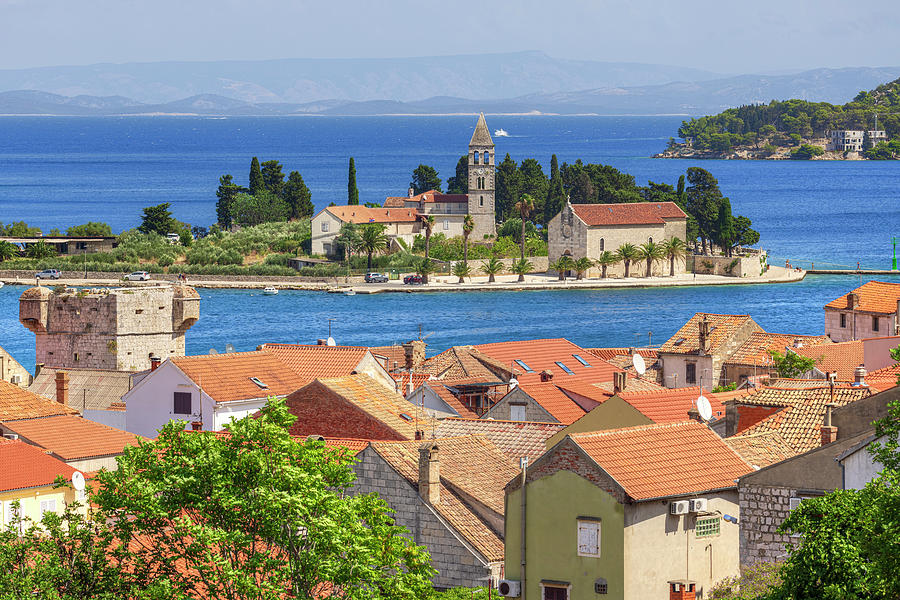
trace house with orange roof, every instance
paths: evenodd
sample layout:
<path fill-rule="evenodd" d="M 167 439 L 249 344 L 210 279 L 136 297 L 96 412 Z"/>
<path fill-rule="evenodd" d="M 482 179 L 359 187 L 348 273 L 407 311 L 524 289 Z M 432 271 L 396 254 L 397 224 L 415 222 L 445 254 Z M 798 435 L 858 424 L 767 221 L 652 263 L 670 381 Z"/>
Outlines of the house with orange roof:
<path fill-rule="evenodd" d="M 886 337 L 871 338 L 828 344 L 820 346 L 803 346 L 789 350 L 815 361 L 815 367 L 807 377 L 825 379 L 830 372 L 836 374 L 837 381 L 853 381 L 860 377 L 866 378 L 866 373 L 858 371 L 861 366 L 865 372 L 874 371 L 891 366 L 895 363 L 890 354 L 890 350 L 900 345 L 900 336 L 884 336 Z"/>
<path fill-rule="evenodd" d="M 753 469 L 705 425 L 693 420 L 567 435 L 506 485 L 505 555 L 504 560 L 506 587 L 521 588 L 521 595 L 530 598 L 593 598 L 602 595 L 629 600 L 659 600 L 706 595 L 719 580 L 738 575 L 738 495 L 735 480 Z"/>
<path fill-rule="evenodd" d="M 723 377 L 726 382 L 740 385 L 747 381 L 753 384 L 776 374 L 771 353 L 777 352 L 783 355 L 792 351 L 814 348 L 831 343 L 831 339 L 826 336 L 816 336 L 770 333 L 762 331 L 754 331 L 745 342 L 740 345 L 727 359 L 724 363 Z"/>
<path fill-rule="evenodd" d="M 707 390 L 732 382 L 725 381 L 725 364 L 751 336 L 755 332 L 763 332 L 762 328 L 748 315 L 727 315 L 707 313 L 697 313 L 656 351 L 662 364 L 663 385 L 669 388 L 686 387 L 698 385 Z"/>
<path fill-rule="evenodd" d="M 52 401 L 9 382 L 0 380 L 0 422 L 11 420 L 29 419 L 57 415 L 67 415 L 78 414 L 75 409 L 60 403 Z"/>
<path fill-rule="evenodd" d="M 15 523 L 18 517 L 39 521 L 46 512 L 62 513 L 65 504 L 78 500 L 84 503 L 85 497 L 84 492 L 77 492 L 71 487 L 55 488 L 55 479 L 60 476 L 66 481 L 71 482 L 76 469 L 49 454 L 44 450 L 18 439 L 10 439 L 3 437 L 0 441 L 0 527 L 5 528 Z"/>
<path fill-rule="evenodd" d="M 400 239 L 411 246 L 415 235 L 422 230 L 418 214 L 414 209 L 398 208 L 373 208 L 358 205 L 354 206 L 332 206 L 324 208 L 311 219 L 311 253 L 316 255 L 335 256 L 340 254 L 341 248 L 335 239 L 339 235 L 342 225 L 350 223 L 360 225 L 375 223 L 386 226 L 385 234 L 392 240 Z"/>
<path fill-rule="evenodd" d="M 457 417 L 476 418 L 480 415 L 472 409 L 478 410 L 477 407 L 470 408 L 465 400 L 458 397 L 459 389 L 446 382 L 439 380 L 427 380 L 406 395 L 407 401 L 416 406 L 428 411 L 450 414 Z"/>
<path fill-rule="evenodd" d="M 374 442 L 359 454 L 354 468 L 357 478 L 354 489 L 360 493 L 377 492 L 394 511 L 396 524 L 405 527 L 415 542 L 428 548 L 436 573 L 432 584 L 439 589 L 458 587 L 479 587 L 495 583 L 500 579 L 504 554 L 504 485 L 519 472 L 509 457 L 483 435 L 464 436 L 399 442 Z"/>
<path fill-rule="evenodd" d="M 651 241 L 661 243 L 675 237 L 685 241 L 687 216 L 674 202 L 648 202 L 605 204 L 572 204 L 568 201 L 560 212 L 548 222 L 548 251 L 552 261 L 566 254 L 575 259 L 585 257 L 596 259 L 605 251 L 615 252 L 624 244 L 628 243 L 639 246 Z M 624 277 L 624 265 L 620 263 L 607 268 L 607 276 Z M 655 264 L 654 274 L 669 274 L 669 265 L 667 261 L 659 261 Z M 635 260 L 631 265 L 630 275 L 644 274 L 645 264 Z M 675 261 L 675 273 L 685 272 L 685 261 Z M 597 268 L 592 268 L 588 275 L 593 275 Z"/>
<path fill-rule="evenodd" d="M 555 338 L 491 343 L 474 346 L 475 349 L 509 368 L 514 374 L 519 384 L 539 382 L 545 379 L 548 372 L 557 382 L 579 380 L 591 383 L 613 382 L 613 373 L 622 371 L 604 360 L 595 357 L 587 350 L 563 338 Z"/>
<path fill-rule="evenodd" d="M 834 342 L 839 342 L 884 336 L 900 335 L 900 283 L 873 281 L 867 283 L 830 302 L 824 306 L 825 316 L 825 332 Z"/>
<path fill-rule="evenodd" d="M 533 461 L 545 451 L 547 440 L 563 429 L 563 424 L 545 422 L 505 421 L 491 419 L 447 418 L 439 421 L 434 434 L 438 437 L 456 437 L 468 435 L 483 435 L 502 451 L 517 465 L 522 457 Z"/>

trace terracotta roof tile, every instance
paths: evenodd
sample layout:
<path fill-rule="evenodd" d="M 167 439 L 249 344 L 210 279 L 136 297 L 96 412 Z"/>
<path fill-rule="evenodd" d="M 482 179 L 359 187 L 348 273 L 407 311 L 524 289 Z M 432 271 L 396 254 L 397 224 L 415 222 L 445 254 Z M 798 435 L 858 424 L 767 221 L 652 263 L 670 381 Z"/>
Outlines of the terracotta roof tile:
<path fill-rule="evenodd" d="M 406 202 L 409 198 L 405 196 L 399 197 L 387 197 L 383 205 L 384 208 L 406 208 Z"/>
<path fill-rule="evenodd" d="M 426 382 L 424 385 L 428 387 L 461 417 L 472 418 L 477 418 L 478 416 L 464 405 L 455 394 L 440 381 Z"/>
<path fill-rule="evenodd" d="M 368 352 L 368 348 L 360 346 L 333 346 L 267 343 L 260 346 L 260 350 L 268 352 L 276 356 L 296 373 L 302 385 L 316 379 L 345 376 L 351 374 L 363 360 Z"/>
<path fill-rule="evenodd" d="M 69 461 L 122 454 L 127 446 L 137 446 L 139 436 L 73 415 L 60 415 L 34 419 L 15 421 L 5 421 L 4 426 L 32 444 L 46 449 L 63 461 Z"/>
<path fill-rule="evenodd" d="M 688 412 L 695 407 L 697 398 L 702 394 L 709 400 L 712 408 L 713 420 L 725 416 L 722 394 L 705 393 L 700 387 L 687 387 L 645 392 L 630 392 L 626 389 L 618 395 L 643 414 L 656 423 L 667 423 L 680 422 L 689 418 Z"/>
<path fill-rule="evenodd" d="M 795 455 L 794 451 L 777 430 L 746 435 L 737 435 L 724 439 L 724 442 L 747 462 L 758 469 L 780 462 Z"/>
<path fill-rule="evenodd" d="M 61 461 L 48 455 L 45 451 L 19 440 L 10 440 L 0 437 L 0 491 L 7 491 L 52 485 L 58 475 L 70 481 L 75 469 Z"/>
<path fill-rule="evenodd" d="M 900 362 L 896 364 L 873 371 L 867 374 L 866 381 L 871 386 L 877 386 L 882 391 L 898 384 L 898 377 L 900 377 Z"/>
<path fill-rule="evenodd" d="M 560 423 L 568 425 L 582 417 L 587 411 L 552 382 L 545 383 L 529 383 L 518 386 L 523 391 Z"/>
<path fill-rule="evenodd" d="M 862 340 L 843 342 L 792 349 L 798 354 L 815 360 L 817 368 L 824 373 L 837 372 L 837 380 L 842 381 L 853 380 L 855 369 L 860 365 L 864 364 L 864 345 Z"/>
<path fill-rule="evenodd" d="M 600 432 L 577 434 L 569 436 L 636 501 L 736 488 L 735 479 L 751 471 L 751 467 L 706 426 L 695 421 L 608 430 Z"/>
<path fill-rule="evenodd" d="M 79 410 L 90 409 L 104 410 L 109 408 L 111 404 L 121 401 L 121 397 L 130 390 L 132 373 L 121 371 L 94 369 L 58 369 L 44 366 L 28 390 L 50 399 L 56 402 L 56 386 L 55 377 L 57 371 L 66 371 L 69 376 L 69 396 L 68 405 Z"/>
<path fill-rule="evenodd" d="M 481 378 L 485 381 L 508 381 L 511 373 L 511 366 L 499 361 L 471 346 L 453 346 L 447 350 L 426 360 L 418 370 L 431 375 L 439 379 L 449 379 L 456 380 L 464 378 Z"/>
<path fill-rule="evenodd" d="M 382 363 L 388 371 L 393 370 L 395 362 L 398 368 L 402 369 L 405 368 L 405 351 L 402 345 L 390 345 L 391 346 L 368 347 L 369 351 L 377 358 L 381 359 L 383 357 Z"/>
<path fill-rule="evenodd" d="M 646 359 L 657 359 L 657 352 L 655 349 L 622 347 L 614 348 L 585 348 L 585 350 L 603 360 L 608 361 L 618 357 L 626 356 L 630 358 L 632 354 L 632 350 Z"/>
<path fill-rule="evenodd" d="M 0 421 L 34 418 L 63 414 L 77 414 L 77 410 L 52 401 L 4 380 L 0 380 Z"/>
<path fill-rule="evenodd" d="M 280 396 L 289 394 L 307 382 L 273 353 L 266 351 L 249 352 L 170 358 L 172 362 L 216 402 L 224 402 Z M 258 378 L 266 387 L 261 387 L 250 379 Z"/>
<path fill-rule="evenodd" d="M 328 448 L 345 448 L 350 451 L 353 455 L 357 455 L 368 446 L 371 440 L 366 440 L 346 438 L 326 438 L 325 443 Z"/>
<path fill-rule="evenodd" d="M 679 219 L 686 219 L 686 214 L 673 202 L 644 202 L 640 203 L 600 204 L 572 204 L 572 210 L 587 226 L 624 225 L 651 224 L 664 224 L 666 220 Z"/>
<path fill-rule="evenodd" d="M 763 331 L 748 315 L 727 315 L 707 313 L 697 313 L 657 350 L 661 353 L 688 354 L 695 354 L 700 350 L 699 339 L 699 322 L 705 318 L 710 326 L 710 353 L 716 353 L 720 350 L 731 340 L 738 330 L 751 322 L 757 331 Z"/>
<path fill-rule="evenodd" d="M 784 355 L 787 347 L 796 350 L 802 350 L 814 346 L 819 346 L 825 344 L 831 344 L 831 339 L 824 335 L 820 336 L 797 335 L 770 333 L 759 331 L 752 333 L 748 339 L 729 358 L 725 363 L 755 366 L 768 366 L 773 364 L 769 352 L 774 350 Z M 796 342 L 801 342 L 804 348 L 794 348 Z"/>
<path fill-rule="evenodd" d="M 478 345 L 474 347 L 504 365 L 511 365 L 516 372 L 516 377 L 520 383 L 540 382 L 540 372 L 547 370 L 553 374 L 556 383 L 571 379 L 580 379 L 594 383 L 612 381 L 614 373 L 621 370 L 602 360 L 594 358 L 590 352 L 563 338 L 503 342 Z M 575 356 L 578 355 L 591 366 L 583 365 Z M 562 363 L 572 374 L 567 373 L 557 362 Z"/>
<path fill-rule="evenodd" d="M 439 421 L 436 432 L 437 437 L 452 437 L 476 434 L 485 436 L 517 465 L 520 458 L 527 457 L 532 461 L 545 452 L 545 441 L 564 428 L 563 424 L 542 422 L 505 421 L 490 419 L 477 419 L 450 418 Z"/>
<path fill-rule="evenodd" d="M 505 498 L 504 485 L 519 473 L 518 469 L 507 456 L 484 436 L 474 436 L 428 440 L 438 445 L 441 485 L 439 504 L 432 507 L 490 562 L 502 560 L 504 547 L 501 531 L 495 531 L 463 500 L 467 494 L 502 516 L 505 510 L 504 502 Z M 404 442 L 376 442 L 371 445 L 374 450 L 418 491 L 419 449 L 422 441 Z"/>
<path fill-rule="evenodd" d="M 870 281 L 825 305 L 825 309 L 848 309 L 848 298 L 850 293 L 857 293 L 859 300 L 858 311 L 887 315 L 896 314 L 898 310 L 898 300 L 900 300 L 900 283 L 895 283 L 875 281 Z"/>
<path fill-rule="evenodd" d="M 358 224 L 377 223 L 416 222 L 418 218 L 417 210 L 404 208 L 371 208 L 363 206 L 333 206 L 325 209 L 340 220 L 346 223 L 354 223 Z"/>

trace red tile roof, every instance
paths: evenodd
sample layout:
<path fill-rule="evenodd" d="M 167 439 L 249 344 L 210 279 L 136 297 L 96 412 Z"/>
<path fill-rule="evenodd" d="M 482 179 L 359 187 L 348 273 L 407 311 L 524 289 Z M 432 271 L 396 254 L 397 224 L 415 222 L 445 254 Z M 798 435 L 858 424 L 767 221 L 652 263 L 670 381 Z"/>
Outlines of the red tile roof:
<path fill-rule="evenodd" d="M 437 437 L 452 437 L 468 435 L 483 435 L 488 439 L 517 464 L 520 458 L 527 457 L 532 461 L 545 452 L 545 441 L 565 427 L 560 423 L 510 421 L 487 419 L 449 418 L 439 421 L 436 432 Z"/>
<path fill-rule="evenodd" d="M 0 421 L 33 418 L 64 414 L 77 414 L 77 410 L 52 401 L 4 380 L 0 379 Z"/>
<path fill-rule="evenodd" d="M 387 197 L 383 205 L 384 208 L 405 208 L 406 202 L 409 198 L 405 196 L 399 197 Z"/>
<path fill-rule="evenodd" d="M 459 417 L 476 418 L 479 416 L 467 408 L 460 399 L 440 381 L 425 382 L 425 386 L 432 390 L 435 394 L 456 412 Z"/>
<path fill-rule="evenodd" d="M 52 484 L 57 476 L 61 476 L 69 482 L 75 469 L 61 461 L 48 455 L 43 450 L 19 440 L 11 440 L 0 437 L 0 491 L 9 491 L 30 488 L 48 486 Z"/>
<path fill-rule="evenodd" d="M 216 402 L 225 402 L 288 395 L 308 381 L 299 375 L 272 352 L 264 351 L 182 357 L 168 359 L 195 383 Z M 250 379 L 257 378 L 267 387 L 262 388 Z"/>
<path fill-rule="evenodd" d="M 856 310 L 871 313 L 886 315 L 896 314 L 898 310 L 898 300 L 900 300 L 900 283 L 895 283 L 875 281 L 870 281 L 852 291 L 858 294 L 859 304 Z M 848 309 L 848 293 L 824 305 L 826 309 Z"/>
<path fill-rule="evenodd" d="M 674 202 L 664 202 L 660 203 L 650 202 L 641 203 L 599 204 L 573 204 L 572 207 L 575 214 L 589 226 L 652 224 L 664 224 L 666 220 L 679 219 L 686 219 L 686 215 Z"/>
<path fill-rule="evenodd" d="M 877 387 L 882 391 L 891 387 L 898 385 L 898 377 L 900 377 L 900 362 L 896 364 L 873 371 L 867 374 L 866 378 L 866 382 L 873 386 Z"/>
<path fill-rule="evenodd" d="M 778 431 L 772 431 L 746 435 L 738 435 L 723 439 L 726 444 L 747 462 L 756 468 L 762 468 L 785 460 L 795 455 L 794 451 Z"/>
<path fill-rule="evenodd" d="M 560 423 L 568 425 L 582 417 L 587 411 L 566 394 L 552 382 L 546 383 L 530 383 L 519 386 L 523 392 L 530 397 Z"/>
<path fill-rule="evenodd" d="M 419 371 L 430 374 L 439 379 L 479 378 L 483 381 L 508 381 L 511 371 L 511 366 L 499 361 L 471 346 L 454 346 L 428 359 L 420 366 Z"/>
<path fill-rule="evenodd" d="M 643 426 L 580 434 L 573 434 L 569 436 L 576 443 L 636 501 L 736 488 L 735 479 L 751 471 L 752 467 L 725 444 L 722 439 L 706 426 L 695 421 Z"/>
<path fill-rule="evenodd" d="M 516 372 L 516 377 L 520 383 L 540 382 L 540 372 L 547 370 L 553 374 L 553 382 L 558 383 L 568 380 L 579 379 L 593 383 L 612 381 L 614 373 L 621 370 L 605 361 L 595 358 L 590 352 L 563 338 L 492 343 L 478 345 L 474 347 L 502 364 L 511 365 Z M 555 362 L 562 362 L 573 374 L 568 374 Z M 575 355 L 581 356 L 591 367 L 586 366 L 576 359 Z M 527 371 L 523 365 L 513 362 L 519 360 L 530 368 L 531 372 Z"/>
<path fill-rule="evenodd" d="M 325 209 L 343 222 L 360 224 L 377 223 L 417 222 L 418 214 L 416 210 L 403 208 L 371 208 L 363 206 L 333 206 Z"/>
<path fill-rule="evenodd" d="M 855 369 L 860 365 L 864 364 L 864 345 L 862 340 L 852 341 L 797 348 L 792 349 L 798 354 L 816 360 L 816 367 L 824 373 L 837 372 L 837 381 L 850 381 L 854 379 Z"/>
<path fill-rule="evenodd" d="M 48 450 L 63 461 L 68 461 L 123 454 L 125 447 L 138 445 L 139 436 L 73 415 L 60 415 L 34 419 L 4 422 L 5 428 L 9 429 L 30 443 Z"/>
<path fill-rule="evenodd" d="M 660 353 L 689 354 L 697 354 L 700 348 L 699 339 L 699 322 L 705 319 L 709 324 L 709 354 L 716 354 L 726 346 L 740 329 L 749 324 L 757 331 L 762 331 L 761 327 L 753 321 L 749 315 L 727 315 L 708 313 L 697 313 L 657 350 Z"/>
<path fill-rule="evenodd" d="M 697 398 L 702 394 L 709 400 L 712 408 L 713 420 L 725 416 L 725 410 L 721 394 L 706 393 L 699 387 L 689 387 L 687 388 L 678 388 L 647 392 L 634 392 L 622 391 L 619 396 L 643 414 L 656 423 L 670 423 L 683 421 L 689 418 L 687 413 L 695 407 Z"/>
<path fill-rule="evenodd" d="M 267 343 L 260 346 L 260 350 L 268 352 L 276 356 L 292 370 L 297 374 L 302 385 L 316 379 L 339 377 L 352 374 L 363 360 L 368 351 L 368 347 L 356 346 L 333 346 Z"/>
<path fill-rule="evenodd" d="M 769 352 L 774 351 L 784 354 L 787 348 L 798 350 L 832 343 L 829 337 L 824 335 L 820 336 L 815 336 L 769 333 L 761 331 L 755 331 L 729 358 L 725 363 L 755 366 L 768 366 L 773 364 Z M 802 344 L 802 348 L 795 347 L 796 342 Z"/>
<path fill-rule="evenodd" d="M 621 347 L 617 348 L 612 348 L 585 348 L 585 350 L 603 360 L 609 361 L 621 356 L 632 356 L 632 350 L 646 359 L 657 359 L 657 351 L 654 349 Z"/>

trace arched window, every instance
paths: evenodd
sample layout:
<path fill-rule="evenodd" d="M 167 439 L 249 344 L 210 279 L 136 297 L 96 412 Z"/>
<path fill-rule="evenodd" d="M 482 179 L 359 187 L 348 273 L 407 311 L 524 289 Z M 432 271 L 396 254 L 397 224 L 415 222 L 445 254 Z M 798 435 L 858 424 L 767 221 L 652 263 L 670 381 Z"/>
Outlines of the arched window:
<path fill-rule="evenodd" d="M 605 241 L 602 237 L 600 240 L 599 249 L 601 252 L 605 250 Z"/>
<path fill-rule="evenodd" d="M 483 153 L 483 164 L 488 165 L 490 164 L 490 153 L 486 151 L 486 152 Z"/>
<path fill-rule="evenodd" d="M 476 149 L 473 154 L 473 159 L 474 157 L 473 164 L 477 165 L 479 162 L 479 153 Z"/>

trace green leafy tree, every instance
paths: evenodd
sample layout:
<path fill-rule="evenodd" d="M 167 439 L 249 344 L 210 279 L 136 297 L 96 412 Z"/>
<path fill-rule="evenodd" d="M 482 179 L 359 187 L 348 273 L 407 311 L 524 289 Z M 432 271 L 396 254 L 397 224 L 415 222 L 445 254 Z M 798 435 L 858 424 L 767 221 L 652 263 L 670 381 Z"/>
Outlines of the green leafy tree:
<path fill-rule="evenodd" d="M 312 216 L 314 211 L 314 207 L 311 198 L 311 193 L 309 189 L 306 185 L 300 173 L 296 171 L 291 171 L 283 187 L 283 199 L 289 208 L 289 219 L 295 219 L 308 218 Z"/>
<path fill-rule="evenodd" d="M 335 238 L 335 242 L 343 251 L 349 269 L 350 255 L 358 249 L 360 244 L 360 238 L 359 225 L 349 222 L 341 225 L 338 235 Z"/>
<path fill-rule="evenodd" d="M 684 242 L 677 237 L 673 237 L 663 242 L 663 255 L 669 260 L 670 270 L 670 276 L 674 278 L 675 272 L 675 263 L 679 260 L 684 260 L 687 254 L 687 250 Z"/>
<path fill-rule="evenodd" d="M 447 194 L 468 194 L 468 155 L 463 155 L 458 161 L 456 167 L 454 176 L 447 179 Z"/>
<path fill-rule="evenodd" d="M 112 232 L 111 228 L 107 223 L 101 222 L 89 222 L 84 224 L 73 226 L 66 229 L 66 236 L 83 237 L 107 237 L 112 236 Z"/>
<path fill-rule="evenodd" d="M 518 275 L 517 282 L 525 282 L 525 275 L 533 271 L 534 265 L 526 259 L 523 258 L 514 262 L 511 267 L 511 272 Z"/>
<path fill-rule="evenodd" d="M 607 276 L 608 267 L 618 263 L 621 260 L 617 254 L 607 250 L 601 252 L 595 262 L 601 267 L 601 278 L 605 279 Z"/>
<path fill-rule="evenodd" d="M 759 600 L 770 598 L 772 594 L 781 583 L 779 573 L 780 565 L 775 563 L 762 562 L 749 566 L 742 566 L 740 575 L 727 578 L 715 584 L 709 593 L 710 600 Z"/>
<path fill-rule="evenodd" d="M 719 213 L 716 226 L 713 233 L 715 242 L 722 248 L 724 256 L 732 256 L 732 251 L 733 247 L 736 242 L 736 237 L 734 229 L 734 219 L 731 212 L 731 207 L 729 199 L 722 197 L 719 207 Z"/>
<path fill-rule="evenodd" d="M 164 236 L 170 233 L 176 232 L 180 227 L 177 221 L 172 217 L 172 213 L 169 211 L 170 203 L 163 203 L 158 205 L 144 208 L 141 218 L 142 222 L 138 229 L 142 233 L 148 234 L 154 232 Z"/>
<path fill-rule="evenodd" d="M 520 192 L 523 195 L 529 195 L 532 199 L 534 206 L 532 210 L 532 214 L 543 214 L 543 205 L 549 191 L 549 180 L 544 173 L 540 164 L 535 158 L 526 158 L 520 163 L 518 168 L 519 172 Z"/>
<path fill-rule="evenodd" d="M 41 235 L 41 229 L 37 227 L 30 227 L 23 221 L 18 221 L 4 225 L 0 222 L 0 234 L 13 237 L 35 237 Z"/>
<path fill-rule="evenodd" d="M 271 222 L 282 222 L 287 220 L 291 209 L 283 199 L 263 189 L 258 195 L 238 194 L 232 202 L 232 215 L 234 223 L 240 226 L 254 226 Z"/>
<path fill-rule="evenodd" d="M 2 240 L 0 243 L 0 262 L 10 260 L 14 258 L 19 255 L 19 248 L 14 244 L 8 241 Z"/>
<path fill-rule="evenodd" d="M 625 243 L 616 250 L 616 255 L 619 261 L 624 263 L 624 277 L 627 278 L 630 276 L 630 267 L 632 262 L 640 259 L 640 249 L 633 244 L 629 243 Z"/>
<path fill-rule="evenodd" d="M 574 269 L 576 272 L 576 280 L 582 280 L 586 272 L 590 270 L 594 266 L 594 262 L 590 258 L 586 257 L 582 257 L 574 261 Z"/>
<path fill-rule="evenodd" d="M 483 262 L 481 266 L 481 271 L 488 275 L 488 283 L 492 283 L 495 282 L 495 276 L 502 273 L 505 269 L 503 263 L 495 257 L 493 257 L 488 260 Z"/>
<path fill-rule="evenodd" d="M 810 160 L 815 157 L 824 155 L 824 151 L 821 147 L 808 144 L 802 144 L 797 148 L 793 149 L 790 154 L 790 158 L 796 160 Z"/>
<path fill-rule="evenodd" d="M 563 255 L 555 261 L 549 265 L 550 269 L 554 270 L 558 273 L 558 278 L 561 282 L 566 280 L 567 273 L 575 268 L 575 262 L 571 256 L 567 255 Z"/>
<path fill-rule="evenodd" d="M 359 251 L 366 253 L 367 257 L 367 270 L 371 271 L 372 267 L 372 258 L 375 253 L 380 253 L 387 252 L 390 240 L 386 234 L 386 225 L 379 223 L 368 223 L 360 226 L 358 247 Z"/>
<path fill-rule="evenodd" d="M 217 199 L 216 207 L 217 223 L 224 229 L 230 229 L 233 223 L 232 208 L 232 204 L 235 197 L 241 193 L 247 193 L 249 190 L 234 183 L 232 175 L 226 174 L 220 177 L 219 182 L 219 186 L 216 193 Z"/>
<path fill-rule="evenodd" d="M 283 194 L 284 178 L 285 176 L 282 170 L 282 165 L 276 160 L 270 160 L 262 163 L 261 168 L 261 173 L 265 189 L 270 193 L 281 198 Z"/>
<path fill-rule="evenodd" d="M 552 176 L 549 184 L 547 197 L 544 204 L 543 219 L 543 224 L 546 226 L 555 216 L 561 212 L 566 203 L 566 194 L 562 178 L 557 168 L 555 176 Z"/>
<path fill-rule="evenodd" d="M 356 180 L 356 170 L 354 158 L 350 157 L 349 161 L 348 176 L 348 205 L 359 205 L 359 192 Z"/>
<path fill-rule="evenodd" d="M 254 196 L 265 190 L 265 181 L 262 174 L 258 158 L 254 156 L 251 161 L 251 164 L 249 176 L 249 194 Z"/>
<path fill-rule="evenodd" d="M 556 177 L 560 176 L 558 161 L 557 157 L 554 153 L 551 157 L 550 176 L 549 176 L 551 181 Z"/>
<path fill-rule="evenodd" d="M 687 180 L 690 185 L 686 190 L 687 204 L 687 211 L 696 220 L 702 244 L 703 255 L 707 255 L 707 242 L 713 239 L 719 214 L 719 207 L 723 198 L 716 179 L 707 171 L 698 167 L 689 167 L 687 171 Z"/>
<path fill-rule="evenodd" d="M 646 266 L 645 277 L 650 277 L 652 274 L 652 267 L 653 263 L 661 259 L 665 256 L 664 249 L 661 243 L 657 243 L 652 241 L 648 241 L 640 246 L 638 250 L 638 255 L 640 259 L 646 261 Z"/>
<path fill-rule="evenodd" d="M 466 265 L 468 261 L 468 256 L 469 238 L 475 226 L 475 222 L 471 215 L 467 214 L 463 220 L 463 261 Z"/>
<path fill-rule="evenodd" d="M 412 178 L 409 185 L 414 191 L 416 195 L 432 190 L 441 191 L 441 181 L 436 170 L 430 166 L 421 164 L 412 172 Z"/>
<path fill-rule="evenodd" d="M 515 205 L 515 209 L 521 220 L 521 231 L 520 242 L 521 252 L 520 259 L 525 260 L 525 242 L 526 238 L 525 231 L 525 223 L 528 218 L 535 209 L 534 198 L 528 194 L 523 194 L 519 201 Z"/>
<path fill-rule="evenodd" d="M 458 283 L 464 283 L 465 278 L 470 276 L 471 272 L 471 268 L 469 266 L 466 262 L 456 262 L 453 267 L 452 274 L 459 278 Z"/>
<path fill-rule="evenodd" d="M 769 354 L 772 359 L 774 368 L 779 378 L 796 379 L 815 368 L 816 362 L 814 358 L 802 356 L 794 352 L 789 351 L 784 354 L 774 351 L 770 351 Z"/>

